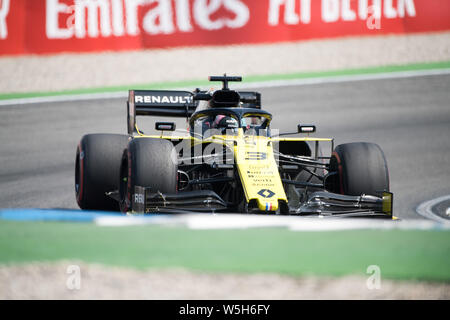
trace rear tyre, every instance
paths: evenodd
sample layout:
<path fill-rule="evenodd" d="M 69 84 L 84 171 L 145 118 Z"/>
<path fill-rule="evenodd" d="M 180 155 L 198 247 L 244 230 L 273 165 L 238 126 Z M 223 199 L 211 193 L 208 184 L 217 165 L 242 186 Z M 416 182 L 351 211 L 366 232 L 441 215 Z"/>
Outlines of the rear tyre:
<path fill-rule="evenodd" d="M 166 140 L 147 138 L 136 138 L 129 143 L 127 149 L 123 153 L 120 171 L 119 193 L 120 197 L 120 210 L 125 213 L 131 210 L 131 198 L 134 192 L 135 186 L 150 188 L 151 192 L 174 193 L 177 191 L 177 173 L 178 169 L 176 152 L 172 143 Z"/>
<path fill-rule="evenodd" d="M 336 147 L 332 155 L 330 162 L 330 172 L 337 172 L 333 192 L 349 195 L 359 195 L 363 194 L 380 196 L 382 191 L 389 191 L 389 177 L 387 163 L 383 152 L 377 144 L 361 142 L 343 144 Z"/>
<path fill-rule="evenodd" d="M 118 202 L 106 195 L 106 192 L 113 191 L 118 189 L 118 184 L 117 177 L 119 177 L 121 158 L 123 151 L 126 147 L 129 136 L 116 134 L 88 134 L 83 137 L 77 147 L 75 165 L 75 191 L 77 203 L 81 209 L 90 210 L 101 210 L 118 211 L 119 207 Z"/>

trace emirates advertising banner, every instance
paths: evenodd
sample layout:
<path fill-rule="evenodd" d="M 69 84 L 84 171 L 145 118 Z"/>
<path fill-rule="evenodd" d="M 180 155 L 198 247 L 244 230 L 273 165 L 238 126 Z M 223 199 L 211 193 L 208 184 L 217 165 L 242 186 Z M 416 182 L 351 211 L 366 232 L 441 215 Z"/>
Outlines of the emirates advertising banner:
<path fill-rule="evenodd" d="M 131 50 L 188 46 L 269 43 L 362 35 L 399 34 L 450 30 L 450 0 L 0 0 L 0 55 L 41 54 L 51 54 L 65 52 L 93 52 L 117 50 Z"/>

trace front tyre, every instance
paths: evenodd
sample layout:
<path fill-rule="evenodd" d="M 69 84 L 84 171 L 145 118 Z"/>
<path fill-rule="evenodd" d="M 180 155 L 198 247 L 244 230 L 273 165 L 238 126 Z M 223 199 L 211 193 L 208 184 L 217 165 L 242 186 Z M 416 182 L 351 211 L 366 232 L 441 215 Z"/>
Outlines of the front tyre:
<path fill-rule="evenodd" d="M 336 176 L 333 191 L 337 193 L 356 196 L 362 194 L 380 196 L 382 191 L 389 191 L 389 176 L 387 164 L 384 154 L 380 147 L 373 143 L 357 142 L 355 143 L 341 144 L 335 148 L 330 161 L 330 172 L 336 172 Z"/>
<path fill-rule="evenodd" d="M 125 213 L 131 210 L 131 202 L 134 192 L 135 186 L 150 188 L 150 192 L 173 193 L 177 192 L 177 172 L 178 168 L 176 151 L 172 143 L 166 140 L 150 138 L 135 138 L 128 144 L 128 148 L 123 152 L 120 173 L 119 191 L 120 201 L 120 210 Z"/>

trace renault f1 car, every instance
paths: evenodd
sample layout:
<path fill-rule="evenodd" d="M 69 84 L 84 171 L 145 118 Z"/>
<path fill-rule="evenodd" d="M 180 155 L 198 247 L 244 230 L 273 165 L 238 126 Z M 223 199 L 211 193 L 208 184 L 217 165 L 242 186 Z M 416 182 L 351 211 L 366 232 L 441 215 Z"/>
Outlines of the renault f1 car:
<path fill-rule="evenodd" d="M 335 147 L 333 138 L 316 138 L 309 136 L 317 130 L 314 125 L 298 125 L 295 132 L 277 134 L 271 126 L 272 115 L 261 108 L 261 94 L 257 92 L 231 90 L 228 82 L 241 81 L 241 77 L 224 76 L 211 76 L 208 80 L 222 82 L 222 89 L 213 91 L 203 91 L 199 89 L 192 91 L 130 90 L 127 105 L 127 135 L 111 134 L 88 134 L 82 138 L 77 148 L 75 166 L 75 187 L 76 199 L 80 208 L 94 210 L 119 210 L 125 213 L 164 213 L 194 211 L 269 214 L 287 214 L 305 216 L 373 217 L 392 218 L 392 195 L 389 191 L 389 178 L 387 164 L 382 150 L 377 144 L 361 142 L 342 144 Z M 174 122 L 155 122 L 155 128 L 160 134 L 146 135 L 138 128 L 136 120 L 137 116 L 175 117 L 187 118 L 188 130 L 177 130 Z M 330 144 L 330 156 L 326 157 L 321 152 L 323 144 Z"/>

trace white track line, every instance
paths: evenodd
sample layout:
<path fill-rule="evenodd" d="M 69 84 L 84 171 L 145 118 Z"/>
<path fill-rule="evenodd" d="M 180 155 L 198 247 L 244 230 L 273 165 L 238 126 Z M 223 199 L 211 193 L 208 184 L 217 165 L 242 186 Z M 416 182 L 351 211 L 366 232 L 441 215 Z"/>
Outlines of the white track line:
<path fill-rule="evenodd" d="M 315 218 L 306 218 L 290 216 L 256 215 L 228 214 L 218 214 L 214 215 L 213 214 L 184 214 L 169 216 L 117 216 L 111 217 L 103 216 L 97 217 L 94 221 L 98 226 L 113 227 L 143 225 L 178 226 L 196 230 L 237 229 L 262 228 L 285 228 L 291 231 L 326 231 L 349 230 L 361 230 L 365 229 L 382 230 L 400 229 L 405 230 L 450 230 L 450 224 L 443 224 L 428 220 L 417 220 L 397 221 L 366 219 Z"/>
<path fill-rule="evenodd" d="M 319 77 L 300 79 L 264 81 L 258 82 L 242 83 L 234 87 L 237 89 L 265 88 L 289 86 L 299 86 L 321 84 L 376 80 L 391 79 L 408 78 L 425 76 L 446 75 L 450 74 L 450 68 L 444 69 L 420 70 L 366 74 L 335 76 Z M 96 93 L 88 94 L 63 95 L 42 97 L 26 98 L 0 100 L 0 106 L 22 105 L 29 104 L 46 103 L 67 102 L 106 99 L 123 98 L 127 98 L 129 92 L 123 91 L 117 92 Z M 191 90 L 194 88 L 172 88 L 175 90 Z"/>
<path fill-rule="evenodd" d="M 441 202 L 445 201 L 450 200 L 450 195 L 448 195 L 437 198 L 424 202 L 421 204 L 416 208 L 416 212 L 420 215 L 428 219 L 430 219 L 441 223 L 448 224 L 450 225 L 450 220 L 445 219 L 441 217 L 432 211 L 433 207 Z"/>

